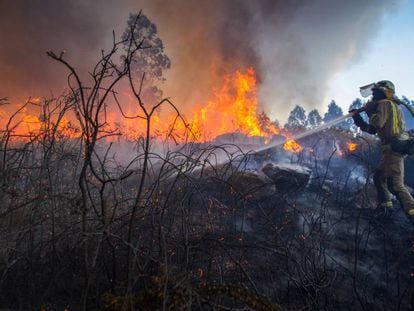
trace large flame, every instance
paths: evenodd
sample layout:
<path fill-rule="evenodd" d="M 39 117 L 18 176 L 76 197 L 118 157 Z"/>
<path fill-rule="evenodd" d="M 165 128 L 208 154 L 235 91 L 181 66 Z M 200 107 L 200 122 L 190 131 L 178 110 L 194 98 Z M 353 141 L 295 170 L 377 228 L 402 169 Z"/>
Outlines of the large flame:
<path fill-rule="evenodd" d="M 289 138 L 289 133 L 280 131 L 264 112 L 258 113 L 257 82 L 253 68 L 249 68 L 245 72 L 237 71 L 232 75 L 226 75 L 222 86 L 214 91 L 212 98 L 205 103 L 193 106 L 189 113 L 183 113 L 185 122 L 178 118 L 176 113 L 165 116 L 154 114 L 151 118 L 151 137 L 163 139 L 169 137 L 177 142 L 194 141 L 203 142 L 210 141 L 223 134 L 230 133 L 242 133 L 249 137 L 258 136 L 264 137 L 267 142 L 275 135 L 281 134 L 287 136 L 289 140 L 285 144 L 285 150 L 299 152 L 303 149 L 298 143 Z M 56 125 L 60 137 L 76 138 L 80 137 L 80 130 L 73 126 L 69 120 L 65 118 L 58 120 L 46 120 L 50 123 L 45 123 L 42 118 L 28 113 L 25 109 L 13 130 L 13 136 L 23 140 L 25 136 L 37 135 L 52 125 Z M 125 118 L 120 116 L 119 112 L 109 109 L 105 114 L 104 123 L 101 129 L 107 140 L 122 138 L 135 140 L 145 134 L 147 127 L 146 122 L 141 118 Z M 127 109 L 123 113 L 128 116 L 138 115 L 132 99 L 126 102 Z M 31 103 L 40 106 L 41 99 L 31 99 Z"/>
<path fill-rule="evenodd" d="M 81 135 L 80 130 L 73 126 L 70 120 L 65 117 L 58 120 L 48 120 L 48 122 L 42 121 L 39 117 L 29 114 L 25 114 L 11 129 L 11 136 L 12 140 L 20 141 L 24 141 L 32 139 L 39 136 L 45 135 L 49 135 L 54 132 L 55 139 L 66 138 L 79 138 Z"/>
<path fill-rule="evenodd" d="M 226 75 L 222 86 L 213 91 L 213 97 L 205 103 L 194 105 L 191 110 L 183 113 L 184 122 L 178 118 L 176 112 L 166 116 L 153 115 L 151 122 L 152 136 L 162 138 L 168 136 L 178 142 L 193 141 L 203 142 L 210 141 L 223 134 L 236 132 L 245 134 L 250 137 L 259 135 L 269 141 L 273 135 L 279 134 L 280 130 L 270 120 L 265 113 L 258 113 L 257 87 L 255 73 L 252 67 L 243 72 L 237 71 L 232 75 Z M 134 139 L 145 134 L 147 124 L 141 119 L 124 119 L 120 122 L 116 120 L 123 119 L 115 112 L 108 112 L 106 120 L 108 131 L 116 129 L 127 139 Z M 129 116 L 137 115 L 132 104 L 128 102 L 128 108 L 125 114 Z"/>
<path fill-rule="evenodd" d="M 271 136 L 279 133 L 279 129 L 263 114 L 258 114 L 257 91 L 255 74 L 253 69 L 249 68 L 245 74 L 237 70 L 234 76 L 227 75 L 224 79 L 223 86 L 214 92 L 214 98 L 203 105 L 199 105 L 195 107 L 189 120 L 190 127 L 193 132 L 198 134 L 197 138 L 204 141 L 213 139 L 221 134 L 239 132 L 251 136 L 261 136 L 269 138 Z"/>

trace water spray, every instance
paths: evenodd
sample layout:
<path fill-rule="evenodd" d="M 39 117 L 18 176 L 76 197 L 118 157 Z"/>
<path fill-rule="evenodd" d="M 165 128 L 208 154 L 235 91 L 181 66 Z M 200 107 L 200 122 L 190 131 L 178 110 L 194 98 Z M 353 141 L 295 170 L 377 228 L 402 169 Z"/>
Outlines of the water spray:
<path fill-rule="evenodd" d="M 334 125 L 339 123 L 352 116 L 354 112 L 351 112 L 343 116 L 337 118 L 326 123 L 320 125 L 308 131 L 303 132 L 292 136 L 291 139 L 293 140 L 297 140 L 311 135 L 321 131 Z M 280 141 L 274 143 L 263 146 L 252 151 L 249 153 L 256 153 L 276 147 L 281 145 L 285 143 L 285 141 Z M 359 109 L 355 112 L 359 112 L 363 111 L 363 108 Z"/>
<path fill-rule="evenodd" d="M 321 131 L 341 122 L 350 117 L 352 117 L 355 112 L 359 113 L 365 110 L 365 107 L 359 109 L 337 118 L 326 123 L 320 125 L 312 129 L 292 136 L 290 139 L 297 140 L 311 135 Z M 278 142 L 268 144 L 253 150 L 247 152 L 241 155 L 243 157 L 240 159 L 248 159 L 248 157 L 255 154 L 278 146 L 282 145 L 287 141 L 276 141 Z M 200 161 L 200 165 L 196 165 L 191 171 L 193 174 L 201 171 L 204 165 Z M 222 162 L 218 161 L 214 165 L 223 165 L 232 160 L 228 159 Z M 174 177 L 177 174 L 173 174 Z"/>

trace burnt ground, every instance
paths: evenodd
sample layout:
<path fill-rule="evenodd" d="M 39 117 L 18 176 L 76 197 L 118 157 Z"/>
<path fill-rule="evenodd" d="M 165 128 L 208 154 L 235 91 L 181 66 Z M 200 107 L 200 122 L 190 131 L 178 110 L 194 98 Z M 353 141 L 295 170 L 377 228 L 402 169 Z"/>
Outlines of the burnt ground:
<path fill-rule="evenodd" d="M 305 149 L 299 154 L 288 153 L 276 147 L 260 154 L 244 155 L 224 151 L 224 146 L 196 145 L 148 159 L 149 168 L 142 187 L 142 157 L 127 167 L 109 158 L 96 165 L 97 174 L 90 172 L 81 180 L 87 184 L 87 202 L 79 191 L 79 159 L 76 141 L 62 142 L 46 159 L 42 145 L 31 144 L 10 153 L 2 171 L 0 226 L 0 307 L 15 310 L 63 309 L 112 310 L 162 310 L 270 310 L 409 310 L 414 308 L 414 226 L 397 203 L 391 214 L 376 208 L 372 176 L 378 157 L 376 142 L 364 137 L 354 138 L 351 134 L 335 130 L 329 130 L 301 141 Z M 345 145 L 350 139 L 359 143 L 357 152 L 346 152 Z M 408 183 L 413 185 L 412 173 L 413 159 L 407 158 Z M 220 152 L 228 157 L 225 163 L 218 164 L 211 159 Z"/>

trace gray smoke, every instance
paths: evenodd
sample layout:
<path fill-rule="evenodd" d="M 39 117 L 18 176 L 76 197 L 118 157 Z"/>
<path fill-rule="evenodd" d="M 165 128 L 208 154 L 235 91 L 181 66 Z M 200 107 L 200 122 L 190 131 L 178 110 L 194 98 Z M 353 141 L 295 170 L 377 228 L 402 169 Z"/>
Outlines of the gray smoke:
<path fill-rule="evenodd" d="M 50 96 L 51 91 L 58 95 L 65 84 L 66 71 L 61 66 L 54 63 L 46 57 L 46 50 L 67 51 L 68 57 L 78 68 L 91 62 L 99 52 L 98 48 L 102 41 L 102 30 L 107 22 L 98 13 L 96 3 L 89 1 L 76 1 L 46 0 L 40 1 L 30 0 L 26 1 L 0 0 L 0 37 L 2 41 L 0 48 L 0 93 L 13 99 L 22 100 L 28 96 Z"/>
<path fill-rule="evenodd" d="M 355 0 L 343 1 L 317 0 L 315 1 L 300 1 L 304 4 L 297 8 L 284 27 L 276 27 L 270 22 L 262 28 L 262 37 L 268 39 L 256 41 L 260 62 L 261 73 L 263 81 L 261 89 L 261 98 L 267 105 L 271 105 L 271 110 L 276 113 L 285 106 L 290 108 L 296 104 L 304 105 L 307 109 L 325 106 L 324 97 L 328 84 L 335 74 L 363 57 L 364 52 L 381 27 L 387 13 L 396 8 L 397 2 L 383 1 L 361 1 Z M 278 13 L 274 12 L 273 19 L 277 19 Z"/>
<path fill-rule="evenodd" d="M 283 119 L 296 103 L 309 108 L 317 108 L 323 105 L 324 94 L 328 83 L 335 73 L 359 59 L 381 26 L 387 13 L 398 8 L 403 1 L 374 0 L 370 1 L 351 0 L 347 1 L 333 0 L 262 0 L 258 1 L 242 0 L 220 0 L 200 1 L 178 0 L 113 1 L 73 0 L 0 0 L 0 37 L 3 41 L 0 47 L 0 96 L 21 99 L 29 95 L 49 95 L 51 91 L 58 94 L 66 82 L 64 70 L 45 56 L 44 51 L 50 49 L 67 51 L 67 57 L 82 71 L 90 70 L 101 49 L 109 47 L 113 28 L 120 37 L 124 29 L 129 13 L 141 10 L 158 26 L 159 34 L 166 46 L 166 52 L 173 61 L 163 92 L 184 110 L 189 106 L 202 103 L 211 98 L 211 88 L 219 85 L 224 74 L 251 66 L 255 68 L 260 82 L 260 101 L 265 110 Z"/>

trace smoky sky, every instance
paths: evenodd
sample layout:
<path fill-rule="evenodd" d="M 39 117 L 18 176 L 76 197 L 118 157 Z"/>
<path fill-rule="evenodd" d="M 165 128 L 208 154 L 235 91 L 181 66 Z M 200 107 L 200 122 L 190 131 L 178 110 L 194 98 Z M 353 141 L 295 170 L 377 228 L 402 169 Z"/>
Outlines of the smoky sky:
<path fill-rule="evenodd" d="M 202 103 L 211 98 L 211 89 L 218 86 L 224 74 L 238 69 L 255 68 L 259 82 L 260 103 L 264 110 L 279 118 L 284 118 L 294 105 L 299 104 L 308 109 L 322 107 L 327 85 L 336 73 L 360 59 L 384 23 L 384 18 L 399 6 L 403 0 L 392 1 L 384 0 L 312 0 L 262 0 L 258 1 L 242 0 L 212 0 L 208 1 L 172 0 L 119 0 L 0 0 L 0 97 L 5 96 L 18 100 L 28 96 L 47 96 L 51 93 L 59 94 L 66 85 L 66 72 L 62 66 L 47 58 L 44 51 L 51 49 L 57 52 L 65 50 L 67 59 L 77 68 L 84 72 L 91 70 L 101 50 L 110 46 L 113 29 L 119 37 L 125 28 L 129 13 L 136 13 L 141 9 L 158 27 L 159 35 L 165 44 L 167 53 L 172 61 L 172 67 L 166 75 L 167 79 L 164 85 L 164 95 L 170 97 L 184 110 L 189 106 Z"/>
<path fill-rule="evenodd" d="M 47 0 L 37 1 L 33 0 L 19 1 L 0 0 L 0 36 L 1 40 L 0 51 L 0 76 L 1 82 L 0 91 L 3 96 L 20 99 L 27 96 L 48 96 L 51 91 L 60 92 L 56 87 L 63 87 L 65 79 L 65 70 L 46 57 L 46 50 L 67 51 L 71 60 L 76 59 L 76 65 L 80 65 L 83 61 L 88 62 L 101 42 L 100 35 L 105 22 L 97 12 L 96 7 L 85 1 L 63 1 Z"/>

